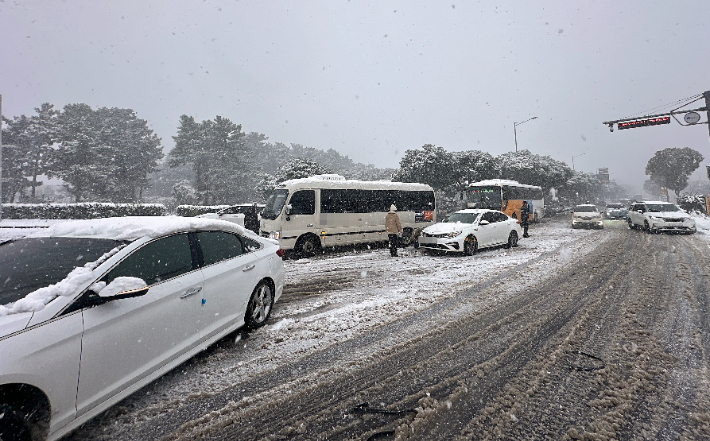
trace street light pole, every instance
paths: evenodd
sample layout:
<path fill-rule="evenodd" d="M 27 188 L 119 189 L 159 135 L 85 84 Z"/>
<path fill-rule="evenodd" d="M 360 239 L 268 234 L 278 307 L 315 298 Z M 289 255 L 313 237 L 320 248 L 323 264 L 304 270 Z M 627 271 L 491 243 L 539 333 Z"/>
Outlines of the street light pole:
<path fill-rule="evenodd" d="M 531 120 L 536 119 L 538 118 L 536 116 L 522 122 L 514 122 L 514 129 L 515 145 L 515 149 L 516 153 L 518 152 L 517 139 L 517 133 L 516 129 L 517 125 L 520 125 Z"/>
<path fill-rule="evenodd" d="M 585 151 L 584 153 L 577 155 L 573 155 L 572 158 L 572 162 L 573 170 L 575 170 L 574 162 L 574 158 L 577 157 L 581 156 L 587 153 Z"/>

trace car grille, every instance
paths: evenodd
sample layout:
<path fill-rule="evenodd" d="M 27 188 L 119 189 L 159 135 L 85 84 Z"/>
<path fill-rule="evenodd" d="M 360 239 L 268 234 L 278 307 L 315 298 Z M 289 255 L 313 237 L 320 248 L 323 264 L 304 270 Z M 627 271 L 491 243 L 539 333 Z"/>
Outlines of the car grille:
<path fill-rule="evenodd" d="M 683 222 L 683 219 L 681 218 L 664 218 L 666 219 L 662 219 L 666 222 Z"/>
<path fill-rule="evenodd" d="M 430 233 L 423 232 L 422 235 L 424 237 L 439 238 L 443 238 L 447 237 L 449 233 L 430 234 Z"/>

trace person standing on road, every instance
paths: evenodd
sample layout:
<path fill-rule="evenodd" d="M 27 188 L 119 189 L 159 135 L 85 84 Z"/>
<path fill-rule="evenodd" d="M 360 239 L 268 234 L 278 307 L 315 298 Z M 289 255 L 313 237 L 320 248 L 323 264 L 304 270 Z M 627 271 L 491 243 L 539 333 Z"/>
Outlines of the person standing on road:
<path fill-rule="evenodd" d="M 529 217 L 530 211 L 529 207 L 528 202 L 524 200 L 520 211 L 520 223 L 523 228 L 523 237 L 528 238 Z"/>
<path fill-rule="evenodd" d="M 398 238 L 401 237 L 403 231 L 400 220 L 396 212 L 397 208 L 394 204 L 392 204 L 388 213 L 385 220 L 386 230 L 388 235 L 389 243 L 390 253 L 392 257 L 397 257 L 397 246 Z"/>
<path fill-rule="evenodd" d="M 257 234 L 259 233 L 259 223 L 258 216 L 256 210 L 256 204 L 253 204 L 247 211 L 245 214 L 244 223 L 244 227 L 248 230 L 250 230 Z"/>

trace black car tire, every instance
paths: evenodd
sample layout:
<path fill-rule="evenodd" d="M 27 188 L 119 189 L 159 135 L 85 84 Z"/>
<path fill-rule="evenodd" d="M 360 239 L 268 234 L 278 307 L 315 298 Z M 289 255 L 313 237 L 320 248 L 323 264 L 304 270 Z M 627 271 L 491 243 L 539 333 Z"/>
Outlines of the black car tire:
<path fill-rule="evenodd" d="M 513 247 L 517 247 L 518 245 L 518 236 L 516 232 L 515 231 L 511 231 L 509 235 L 508 241 L 506 245 L 505 246 L 506 249 L 509 249 Z"/>
<path fill-rule="evenodd" d="M 468 236 L 464 242 L 464 254 L 468 256 L 472 256 L 473 255 L 477 252 L 478 248 L 477 240 L 475 236 Z"/>
<path fill-rule="evenodd" d="M 7 404 L 0 404 L 0 440 L 7 441 L 32 441 L 31 429 L 23 413 L 14 407 Z"/>
<path fill-rule="evenodd" d="M 649 221 L 644 221 L 644 224 L 643 228 L 644 232 L 649 233 L 650 235 L 651 231 L 648 222 Z"/>
<path fill-rule="evenodd" d="M 256 329 L 264 325 L 268 319 L 273 308 L 274 298 L 274 292 L 270 284 L 266 281 L 262 281 L 257 285 L 253 291 L 248 304 L 245 316 L 245 324 L 247 328 L 251 330 Z"/>

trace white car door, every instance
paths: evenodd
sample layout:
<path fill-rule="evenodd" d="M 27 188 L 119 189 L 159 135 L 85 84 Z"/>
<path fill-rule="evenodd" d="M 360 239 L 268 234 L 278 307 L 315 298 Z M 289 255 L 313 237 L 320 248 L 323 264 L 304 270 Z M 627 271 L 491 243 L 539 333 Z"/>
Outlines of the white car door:
<path fill-rule="evenodd" d="M 479 222 L 478 231 L 476 232 L 476 236 L 478 240 L 479 248 L 489 247 L 493 242 L 495 238 L 496 224 L 492 211 L 483 213 Z M 484 221 L 485 225 L 480 224 Z"/>
<path fill-rule="evenodd" d="M 212 232 L 197 232 L 196 236 L 200 245 L 203 260 L 204 290 L 203 294 L 204 302 L 200 330 L 203 340 L 208 339 L 234 325 L 241 326 L 244 322 L 244 317 L 249 299 L 263 272 L 254 249 L 254 243 L 247 238 L 243 238 L 233 233 L 221 231 Z"/>
<path fill-rule="evenodd" d="M 199 343 L 198 321 L 201 315 L 203 278 L 200 271 L 194 269 L 191 248 L 187 234 L 178 234 L 150 242 L 135 251 L 115 267 L 102 279 L 108 283 L 116 277 L 125 276 L 138 277 L 146 281 L 150 288 L 144 296 L 111 301 L 101 305 L 83 309 L 84 330 L 77 400 L 77 415 L 79 416 L 184 354 Z"/>

